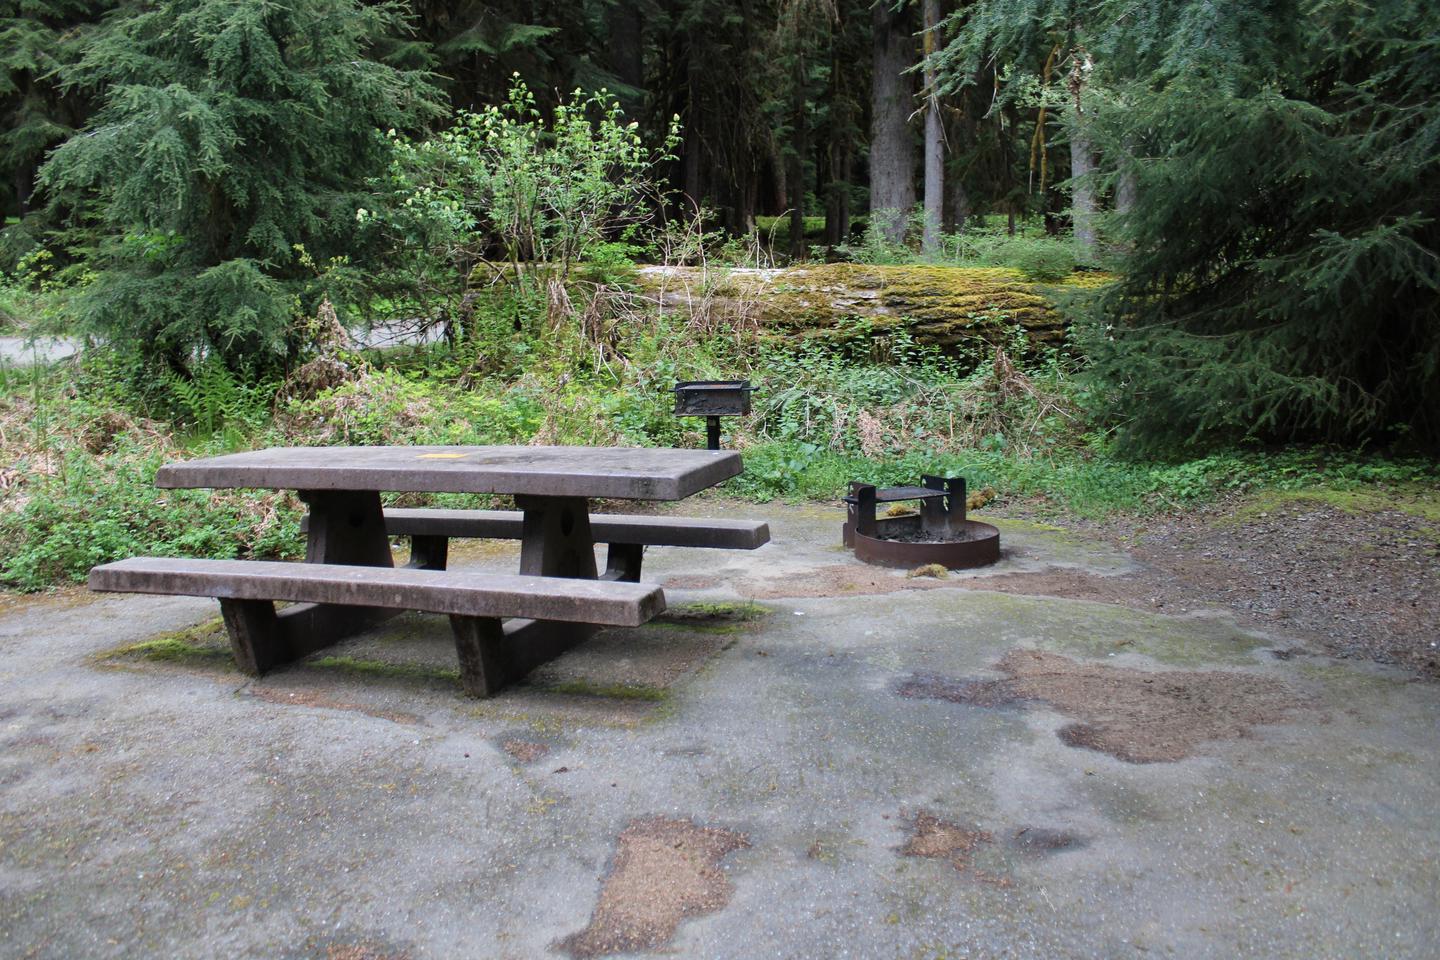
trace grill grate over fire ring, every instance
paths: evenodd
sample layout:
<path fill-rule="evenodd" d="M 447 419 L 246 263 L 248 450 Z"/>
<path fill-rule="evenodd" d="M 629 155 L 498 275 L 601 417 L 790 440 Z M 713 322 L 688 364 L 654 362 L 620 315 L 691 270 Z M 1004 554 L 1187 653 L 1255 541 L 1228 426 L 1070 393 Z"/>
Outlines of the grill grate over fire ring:
<path fill-rule="evenodd" d="M 856 557 L 865 563 L 901 568 L 938 564 L 953 570 L 989 565 L 999 560 L 999 530 L 992 525 L 966 519 L 966 486 L 964 478 L 945 478 L 923 475 L 921 486 L 885 488 L 854 482 L 846 499 L 848 517 L 842 530 L 845 546 L 853 548 Z M 875 515 L 879 504 L 918 500 L 920 513 L 882 517 Z"/>

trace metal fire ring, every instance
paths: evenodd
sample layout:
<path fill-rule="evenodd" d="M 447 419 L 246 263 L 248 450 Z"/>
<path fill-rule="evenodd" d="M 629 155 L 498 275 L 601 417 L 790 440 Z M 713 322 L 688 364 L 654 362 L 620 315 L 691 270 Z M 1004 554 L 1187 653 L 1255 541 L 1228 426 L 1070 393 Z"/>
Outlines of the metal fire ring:
<path fill-rule="evenodd" d="M 939 564 L 948 569 L 963 569 L 987 565 L 1000 560 L 999 530 L 994 526 L 966 518 L 966 486 L 963 478 L 943 478 L 927 475 L 922 478 L 922 486 L 883 488 L 857 482 L 851 484 L 851 494 L 845 498 L 848 516 L 842 532 L 845 545 L 863 562 L 899 568 Z M 876 517 L 878 504 L 919 500 L 920 513 L 891 517 Z"/>

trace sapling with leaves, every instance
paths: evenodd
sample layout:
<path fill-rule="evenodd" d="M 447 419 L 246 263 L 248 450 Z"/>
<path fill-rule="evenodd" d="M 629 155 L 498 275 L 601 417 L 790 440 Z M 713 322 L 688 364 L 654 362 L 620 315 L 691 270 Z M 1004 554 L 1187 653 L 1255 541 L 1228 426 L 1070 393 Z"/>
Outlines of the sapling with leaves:
<path fill-rule="evenodd" d="M 674 122 L 659 148 L 645 144 L 637 122 L 623 120 L 619 103 L 603 91 L 589 95 L 578 90 L 546 116 L 537 107 L 534 95 L 517 75 L 505 102 L 475 112 L 461 111 L 452 126 L 431 139 L 417 141 L 392 133 L 389 177 L 377 184 L 380 197 L 373 209 L 361 209 L 359 218 L 384 232 L 403 265 L 403 280 L 418 289 L 421 310 L 439 306 L 452 318 L 474 317 L 474 297 L 498 284 L 533 290 L 538 273 L 565 284 L 578 264 L 593 256 L 608 261 L 618 244 L 636 243 L 655 216 L 661 199 L 655 169 L 679 140 Z M 462 323 L 459 338 L 468 339 L 475 331 Z"/>

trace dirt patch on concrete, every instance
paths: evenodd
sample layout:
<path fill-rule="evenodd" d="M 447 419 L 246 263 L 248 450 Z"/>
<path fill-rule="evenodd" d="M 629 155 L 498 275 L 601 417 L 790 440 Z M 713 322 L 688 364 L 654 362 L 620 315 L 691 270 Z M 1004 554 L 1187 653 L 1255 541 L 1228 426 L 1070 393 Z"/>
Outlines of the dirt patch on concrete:
<path fill-rule="evenodd" d="M 724 908 L 733 894 L 733 885 L 719 866 L 727 854 L 750 845 L 747 837 L 737 832 L 700 826 L 687 820 L 652 817 L 632 821 L 621 834 L 612 870 L 601 887 L 599 899 L 586 928 L 558 942 L 555 947 L 581 959 L 616 953 L 658 949 L 669 942 L 684 919 Z"/>
<path fill-rule="evenodd" d="M 1283 722 L 1307 706 L 1309 702 L 1280 681 L 1245 673 L 1222 671 L 1147 671 L 1080 662 L 1060 655 L 1036 650 L 1013 650 L 995 665 L 1006 678 L 959 680 L 917 675 L 896 686 L 901 696 L 930 698 L 987 707 L 1001 706 L 1023 700 L 1042 701 L 1078 721 L 1062 728 L 1058 735 L 1067 745 L 1100 751 L 1132 763 L 1170 762 L 1186 758 L 1204 742 L 1238 739 L 1249 735 L 1253 726 Z"/>
<path fill-rule="evenodd" d="M 1024 827 L 1016 830 L 1010 839 L 1011 845 L 1025 853 L 1033 855 L 1043 855 L 1085 846 L 1085 840 L 1067 831 L 1043 827 Z"/>
<path fill-rule="evenodd" d="M 1142 565 L 1133 576 L 1108 578 L 1071 570 L 1007 575 L 955 583 L 959 586 L 1085 599 L 1174 612 L 1224 605 L 1243 621 L 1314 641 L 1333 655 L 1399 665 L 1432 680 L 1440 680 L 1440 642 L 1434 625 L 1440 621 L 1440 535 L 1435 492 L 1370 487 L 1364 490 L 1277 492 L 1228 498 L 1204 508 L 1156 517 L 1114 517 L 1101 523 L 1069 519 L 1064 524 L 1080 533 L 1107 537 Z"/>
<path fill-rule="evenodd" d="M 919 811 L 910 822 L 911 833 L 900 852 L 904 856 L 946 860 L 957 870 L 965 871 L 970 865 L 971 854 L 982 844 L 993 843 L 993 836 L 986 831 L 968 830 L 927 811 Z"/>
<path fill-rule="evenodd" d="M 984 707 L 998 707 L 1019 703 L 1019 698 L 1008 680 L 957 679 L 928 674 L 917 674 L 899 683 L 895 691 L 902 697 L 914 699 L 935 699 Z"/>
<path fill-rule="evenodd" d="M 754 599 L 809 598 L 883 594 L 906 590 L 931 589 L 956 585 L 956 581 L 920 577 L 907 579 L 905 574 L 887 569 L 857 564 L 836 564 L 796 571 L 783 578 L 765 579 L 743 579 L 736 582 L 735 588 L 741 595 Z"/>
<path fill-rule="evenodd" d="M 514 738 L 508 738 L 501 741 L 500 745 L 502 750 L 515 760 L 524 763 L 530 763 L 543 758 L 550 752 L 550 748 L 546 744 Z"/>
<path fill-rule="evenodd" d="M 21 613 L 28 613 L 32 608 L 41 607 L 49 609 L 78 607 L 106 599 L 106 595 L 90 592 L 86 586 L 75 584 L 64 584 L 46 591 L 28 594 L 8 591 L 0 591 L 0 616 Z"/>
<path fill-rule="evenodd" d="M 1001 887 L 1014 886 L 1010 878 L 976 868 L 972 861 L 974 856 L 980 849 L 993 843 L 993 836 L 987 831 L 967 829 L 923 809 L 909 820 L 910 834 L 900 852 L 902 856 L 942 860 L 948 863 L 958 872 L 973 880 Z"/>
<path fill-rule="evenodd" d="M 1022 595 L 1046 596 L 1122 605 L 1136 609 L 1153 610 L 1181 606 L 1177 599 L 1163 591 L 1159 585 L 1139 576 L 1103 576 L 1079 570 L 1054 568 L 1041 571 L 1012 573 L 956 580 L 951 585 L 968 589 L 983 590 Z"/>
<path fill-rule="evenodd" d="M 250 697 L 271 703 L 351 711 L 405 725 L 417 725 L 422 722 L 419 716 L 405 712 L 385 710 L 342 699 L 312 688 L 289 689 L 262 687 L 252 687 L 246 692 Z"/>
<path fill-rule="evenodd" d="M 712 589 L 721 586 L 723 582 L 719 577 L 703 575 L 678 574 L 667 577 L 660 584 L 667 589 L 686 590 L 699 590 Z"/>
<path fill-rule="evenodd" d="M 410 960 L 411 955 L 407 952 L 394 953 L 383 948 L 367 944 L 345 944 L 326 947 L 325 960 Z"/>
<path fill-rule="evenodd" d="M 1238 739 L 1247 736 L 1254 725 L 1283 722 L 1303 707 L 1306 701 L 1278 680 L 1243 673 L 1224 671 L 1175 671 L 1153 672 L 1085 663 L 1037 650 L 1013 650 L 996 665 L 1009 676 L 1013 691 L 1018 697 L 1043 701 L 1080 721 L 1062 728 L 1059 735 L 1068 745 L 1098 750 L 1132 763 L 1177 761 L 1191 754 L 1202 742 Z"/>

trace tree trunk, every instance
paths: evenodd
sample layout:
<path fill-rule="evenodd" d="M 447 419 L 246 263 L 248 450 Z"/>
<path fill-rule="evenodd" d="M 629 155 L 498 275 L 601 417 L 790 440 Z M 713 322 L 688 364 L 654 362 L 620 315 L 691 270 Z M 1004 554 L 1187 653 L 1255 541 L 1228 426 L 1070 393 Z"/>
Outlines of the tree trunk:
<path fill-rule="evenodd" d="M 696 93 L 698 86 L 697 58 L 692 34 L 686 50 L 686 103 L 685 124 L 682 147 L 683 153 L 683 192 L 689 201 L 691 212 L 698 211 L 702 205 L 699 122 L 700 107 Z"/>
<path fill-rule="evenodd" d="M 977 146 L 976 126 L 971 114 L 970 94 L 963 90 L 957 97 L 957 106 L 941 113 L 945 122 L 944 129 L 952 164 L 946 174 L 943 227 L 946 233 L 955 233 L 963 231 L 971 213 L 971 203 L 959 166 L 955 159 L 973 151 Z"/>
<path fill-rule="evenodd" d="M 839 263 L 795 265 L 784 269 L 733 268 L 707 285 L 701 267 L 639 266 L 636 280 L 641 290 L 668 311 L 694 310 L 694 298 L 704 288 L 705 308 L 713 319 L 740 318 L 758 325 L 763 337 L 790 335 L 805 343 L 817 336 L 854 337 L 854 330 L 846 321 L 858 317 L 872 321 L 874 331 L 906 330 L 921 343 L 947 348 L 1007 342 L 1019 324 L 1034 345 L 1062 346 L 1067 322 L 1045 289 L 1006 270 L 926 266 L 879 266 Z"/>
<path fill-rule="evenodd" d="M 771 137 L 767 148 L 768 164 L 771 175 L 770 188 L 765 197 L 766 212 L 778 215 L 788 208 L 790 194 L 788 186 L 789 178 L 789 165 L 776 138 Z"/>
<path fill-rule="evenodd" d="M 850 182 L 853 164 L 849 144 L 844 142 L 832 142 L 829 146 L 832 182 L 828 185 L 825 230 L 825 244 L 829 250 L 849 240 L 851 222 L 850 205 Z"/>
<path fill-rule="evenodd" d="M 824 244 L 831 255 L 835 247 L 848 241 L 850 229 L 850 193 L 853 164 L 853 127 L 855 120 L 849 82 L 851 63 L 844 53 L 850 32 L 849 9 L 841 6 L 841 13 L 830 33 L 829 125 L 826 147 L 827 181 L 824 188 L 825 206 Z"/>
<path fill-rule="evenodd" d="M 939 253 L 943 213 L 944 177 L 943 132 L 939 98 L 935 88 L 938 81 L 935 69 L 928 58 L 935 50 L 939 20 L 939 0 L 924 0 L 922 5 L 924 26 L 923 49 L 926 59 L 923 73 L 926 94 L 924 148 L 924 218 L 922 250 L 932 256 Z"/>
<path fill-rule="evenodd" d="M 914 166 L 914 141 L 907 121 L 913 105 L 913 75 L 907 72 L 913 64 L 914 55 L 912 17 L 907 7 L 894 12 L 888 7 L 889 0 L 878 0 L 872 9 L 873 39 L 872 117 L 870 152 L 870 223 L 892 242 L 903 242 L 907 219 L 915 201 Z"/>
<path fill-rule="evenodd" d="M 804 211 L 806 190 L 805 173 L 805 162 L 809 149 L 806 86 L 806 66 L 804 53 L 802 48 L 796 52 L 792 80 L 792 139 L 787 180 L 789 191 L 788 203 L 790 208 L 789 251 L 792 261 L 804 257 L 805 249 Z M 804 39 L 797 39 L 797 44 L 804 44 Z"/>
<path fill-rule="evenodd" d="M 734 235 L 748 236 L 756 230 L 756 210 L 759 194 L 759 179 L 754 170 L 750 169 L 737 172 L 738 182 L 735 189 L 735 195 L 729 227 Z"/>
<path fill-rule="evenodd" d="M 627 113 L 632 117 L 638 117 L 643 113 L 644 61 L 644 23 L 639 6 L 633 3 L 620 3 L 610 8 L 608 12 L 611 62 L 613 71 L 617 79 L 629 89 L 622 92 L 621 99 Z"/>
<path fill-rule="evenodd" d="M 944 229 L 951 233 L 963 232 L 971 212 L 970 199 L 963 183 L 957 177 L 951 176 L 945 190 Z"/>
<path fill-rule="evenodd" d="M 1092 177 L 1095 166 L 1088 130 L 1088 118 L 1085 114 L 1082 99 L 1083 89 L 1092 65 L 1088 54 L 1081 48 L 1076 48 L 1069 83 L 1072 102 L 1070 145 L 1072 189 L 1072 219 L 1078 259 L 1085 263 L 1094 263 L 1096 251 L 1095 217 L 1097 208 Z"/>
<path fill-rule="evenodd" d="M 1130 213 L 1136 205 L 1137 199 L 1137 183 L 1133 171 L 1128 168 L 1128 164 L 1133 163 L 1133 157 L 1128 156 L 1124 158 L 1127 167 L 1121 169 L 1116 185 L 1114 202 L 1117 213 L 1124 215 Z"/>

